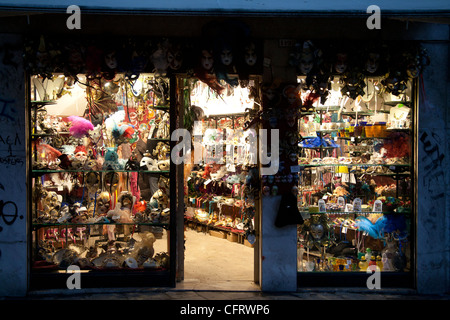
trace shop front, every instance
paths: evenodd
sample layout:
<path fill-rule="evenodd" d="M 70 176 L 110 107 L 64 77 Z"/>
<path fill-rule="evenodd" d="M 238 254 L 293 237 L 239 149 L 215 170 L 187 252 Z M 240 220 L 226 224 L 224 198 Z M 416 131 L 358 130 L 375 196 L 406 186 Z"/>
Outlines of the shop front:
<path fill-rule="evenodd" d="M 417 33 L 366 40 L 358 34 L 342 39 L 309 31 L 264 34 L 263 21 L 280 22 L 275 18 L 202 19 L 179 37 L 171 27 L 167 34 L 104 36 L 92 31 L 79 36 L 34 32 L 22 36 L 24 84 L 24 115 L 19 124 L 10 124 L 24 145 L 25 203 L 13 197 L 8 205 L 15 203 L 27 231 L 21 269 L 25 268 L 27 290 L 74 287 L 78 273 L 84 288 L 123 287 L 178 287 L 188 278 L 190 233 L 203 235 L 202 241 L 220 242 L 216 255 L 225 255 L 230 246 L 243 247 L 251 275 L 244 280 L 266 291 L 290 291 L 312 287 L 369 287 L 368 277 L 379 275 L 382 287 L 425 289 L 423 280 L 429 276 L 423 265 L 434 251 L 422 241 L 424 226 L 431 216 L 422 203 L 430 204 L 420 164 L 431 169 L 423 153 L 433 151 L 432 133 L 421 127 L 423 111 L 430 102 L 424 75 L 439 57 L 436 47 L 425 44 Z M 3 248 L 0 263 L 13 255 Z M 231 256 L 231 264 L 245 259 Z M 17 220 L 4 226 L 10 237 L 9 229 Z M 207 256 L 199 250 L 195 259 Z M 9 160 L 16 150 L 8 149 Z M 438 164 L 445 156 L 430 163 Z M 295 20 L 286 19 L 291 27 Z M 11 170 L 11 161 L 4 167 Z M 320 20 L 311 25 L 321 26 Z"/>

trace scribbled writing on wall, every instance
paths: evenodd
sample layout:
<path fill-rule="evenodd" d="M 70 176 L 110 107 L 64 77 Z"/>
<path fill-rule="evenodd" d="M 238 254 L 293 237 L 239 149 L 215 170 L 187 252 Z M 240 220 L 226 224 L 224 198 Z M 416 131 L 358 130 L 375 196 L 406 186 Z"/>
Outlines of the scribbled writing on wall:
<path fill-rule="evenodd" d="M 2 135 L 0 132 L 0 150 L 6 150 L 8 154 L 6 156 L 0 155 L 0 165 L 22 165 L 25 163 L 25 159 L 22 157 L 18 157 L 14 152 L 14 147 L 22 146 L 22 143 L 18 133 L 11 135 Z"/>
<path fill-rule="evenodd" d="M 17 218 L 22 219 L 23 219 L 23 215 L 18 216 L 18 209 L 16 203 L 12 201 L 8 201 L 0 200 L 0 219 L 1 217 L 0 223 L 1 221 L 0 228 L 0 232 L 4 230 L 3 229 L 2 223 L 6 226 L 10 226 L 14 224 L 17 219 Z M 0 189 L 5 190 L 3 185 L 1 183 L 0 185 Z"/>
<path fill-rule="evenodd" d="M 435 133 L 431 133 L 423 132 L 420 138 L 424 154 L 421 160 L 423 164 L 419 167 L 424 170 L 422 175 L 423 179 L 423 186 L 426 187 L 432 200 L 436 200 L 445 197 L 445 191 L 443 187 L 445 185 L 443 163 L 445 156 L 440 148 L 444 146 L 439 136 Z"/>

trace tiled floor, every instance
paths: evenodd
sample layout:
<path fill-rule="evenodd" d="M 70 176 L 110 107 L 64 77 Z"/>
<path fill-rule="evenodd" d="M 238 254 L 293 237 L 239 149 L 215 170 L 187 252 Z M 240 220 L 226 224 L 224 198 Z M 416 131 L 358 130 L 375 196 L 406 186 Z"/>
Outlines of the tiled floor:
<path fill-rule="evenodd" d="M 254 249 L 241 244 L 212 236 L 206 233 L 195 231 L 191 229 L 187 229 L 185 235 L 186 235 L 185 252 L 185 274 L 184 281 L 177 285 L 177 289 L 196 290 L 227 290 L 250 291 L 259 290 L 258 286 L 254 284 L 253 280 L 254 264 Z"/>

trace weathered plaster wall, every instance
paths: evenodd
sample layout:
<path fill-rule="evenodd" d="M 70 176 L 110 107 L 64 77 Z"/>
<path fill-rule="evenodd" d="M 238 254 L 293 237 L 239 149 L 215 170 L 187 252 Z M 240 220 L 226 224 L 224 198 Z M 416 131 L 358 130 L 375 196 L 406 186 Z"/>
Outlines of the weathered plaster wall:
<path fill-rule="evenodd" d="M 26 158 L 24 80 L 21 37 L 13 35 L 2 34 L 0 38 L 0 296 L 20 296 L 25 294 L 27 289 L 27 236 L 26 219 L 27 215 Z"/>
<path fill-rule="evenodd" d="M 448 242 L 449 232 L 449 213 L 447 204 L 449 179 L 448 170 L 449 165 L 448 144 L 448 89 L 449 47 L 447 43 L 424 44 L 431 58 L 431 65 L 424 73 L 424 90 L 420 92 L 421 96 L 419 107 L 418 151 L 417 178 L 418 196 L 417 235 L 417 288 L 419 292 L 428 293 L 440 293 L 449 291 L 449 246 Z"/>

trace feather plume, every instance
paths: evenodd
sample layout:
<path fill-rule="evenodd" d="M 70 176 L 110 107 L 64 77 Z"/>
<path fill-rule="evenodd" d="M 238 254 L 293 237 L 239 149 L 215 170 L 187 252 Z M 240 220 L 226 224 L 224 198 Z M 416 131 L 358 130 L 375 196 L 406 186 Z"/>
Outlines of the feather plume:
<path fill-rule="evenodd" d="M 88 120 L 82 117 L 76 116 L 69 116 L 67 119 L 71 122 L 71 126 L 69 130 L 71 135 L 76 138 L 80 138 L 84 137 L 89 134 L 89 131 L 94 129 L 94 127 L 92 123 Z"/>

